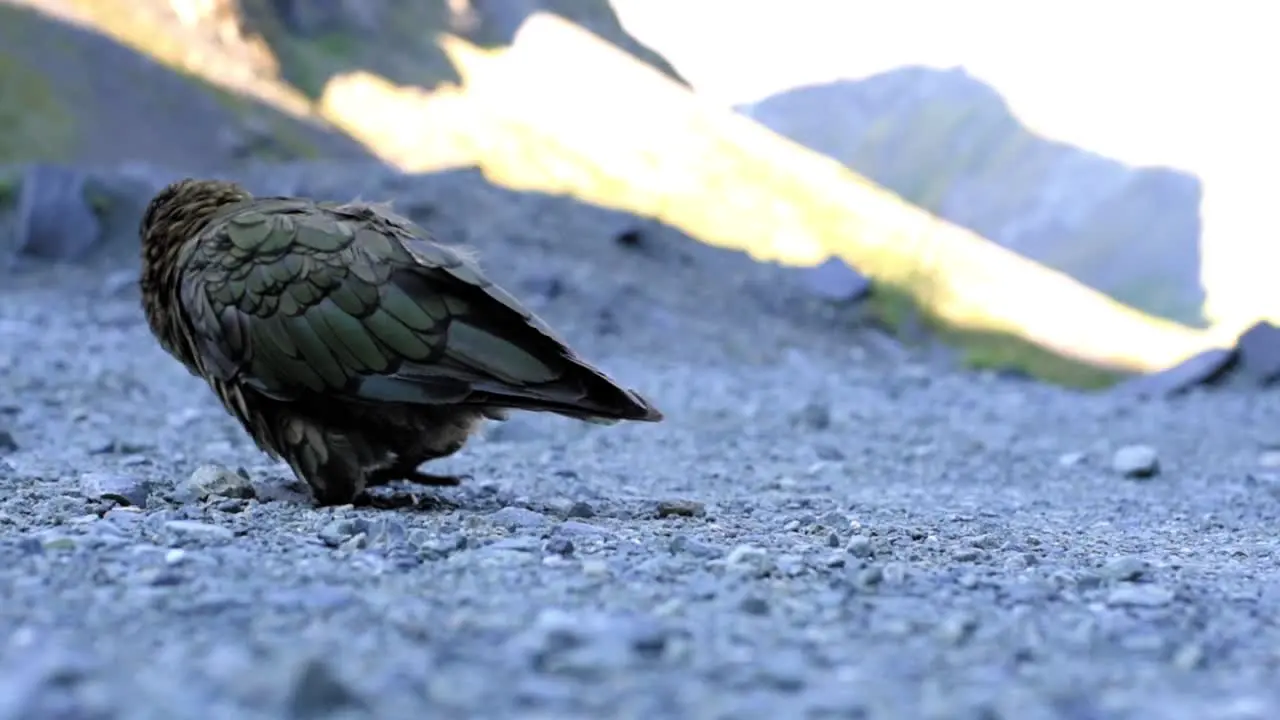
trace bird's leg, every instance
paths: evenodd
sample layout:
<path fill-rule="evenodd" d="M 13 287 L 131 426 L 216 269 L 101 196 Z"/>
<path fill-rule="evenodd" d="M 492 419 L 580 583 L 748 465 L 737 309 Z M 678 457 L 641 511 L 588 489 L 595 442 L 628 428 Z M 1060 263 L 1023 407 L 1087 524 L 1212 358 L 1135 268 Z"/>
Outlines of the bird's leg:
<path fill-rule="evenodd" d="M 365 476 L 366 488 L 384 486 L 395 481 L 402 480 L 419 485 L 436 487 L 453 486 L 459 485 L 463 477 L 423 473 L 418 471 L 415 464 L 407 460 L 398 460 L 392 465 L 380 468 L 367 470 Z M 401 509 L 409 507 L 420 509 L 443 509 L 456 508 L 456 504 L 439 497 L 421 497 L 411 491 L 407 493 L 375 494 L 366 489 L 356 501 L 357 505 L 383 509 Z"/>
<path fill-rule="evenodd" d="M 460 425 L 456 418 L 444 423 L 445 432 L 437 433 L 412 447 L 400 448 L 394 452 L 394 460 L 384 467 L 370 469 L 366 474 L 366 485 L 371 486 L 385 485 L 398 479 L 419 485 L 435 487 L 448 487 L 460 485 L 462 481 L 471 479 L 470 475 L 445 475 L 419 471 L 418 467 L 424 463 L 452 455 L 460 450 L 477 421 L 473 418 L 468 418 Z"/>
<path fill-rule="evenodd" d="M 321 506 L 341 505 L 352 502 L 364 492 L 366 486 L 364 474 L 349 447 L 341 438 L 331 439 L 332 445 L 327 448 L 309 441 L 322 435 L 307 436 L 300 433 L 301 439 L 285 447 L 282 454 L 293 470 L 295 475 L 307 483 L 317 504 Z"/>
<path fill-rule="evenodd" d="M 332 506 L 348 504 L 369 504 L 367 489 L 373 482 L 367 466 L 376 459 L 375 449 L 365 437 L 346 428 L 326 425 L 287 407 L 272 405 L 265 425 L 275 430 L 270 435 L 272 441 L 270 445 L 291 467 L 295 476 L 309 486 L 316 504 L 320 506 Z"/>
<path fill-rule="evenodd" d="M 420 472 L 417 468 L 418 464 L 409 460 L 398 460 L 390 466 L 369 471 L 366 477 L 366 483 L 369 487 L 389 484 L 397 480 L 403 480 L 420 485 L 442 487 L 459 485 L 462 481 L 472 479 L 467 475 L 445 475 Z"/>
<path fill-rule="evenodd" d="M 471 479 L 469 475 L 447 475 L 428 473 L 413 470 L 403 476 L 404 480 L 417 484 L 428 486 L 457 486 L 464 480 Z"/>

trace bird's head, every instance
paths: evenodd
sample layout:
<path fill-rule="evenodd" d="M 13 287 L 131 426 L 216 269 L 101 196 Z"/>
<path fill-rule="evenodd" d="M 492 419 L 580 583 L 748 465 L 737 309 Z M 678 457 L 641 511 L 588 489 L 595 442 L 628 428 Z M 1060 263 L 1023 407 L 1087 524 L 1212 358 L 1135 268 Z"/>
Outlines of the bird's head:
<path fill-rule="evenodd" d="M 186 178 L 167 185 L 152 198 L 145 209 L 139 229 L 144 265 L 149 266 L 161 263 L 176 252 L 185 241 L 201 230 L 215 212 L 224 206 L 252 199 L 252 195 L 240 185 L 230 181 Z"/>
<path fill-rule="evenodd" d="M 236 183 L 216 180 L 198 180 L 189 178 L 169 184 L 153 197 L 144 212 L 139 231 L 141 242 L 142 265 L 139 280 L 143 307 L 150 326 L 165 345 L 171 309 L 166 299 L 165 286 L 175 280 L 177 258 L 186 241 L 200 231 L 218 209 L 227 205 L 251 199 L 252 195 Z"/>

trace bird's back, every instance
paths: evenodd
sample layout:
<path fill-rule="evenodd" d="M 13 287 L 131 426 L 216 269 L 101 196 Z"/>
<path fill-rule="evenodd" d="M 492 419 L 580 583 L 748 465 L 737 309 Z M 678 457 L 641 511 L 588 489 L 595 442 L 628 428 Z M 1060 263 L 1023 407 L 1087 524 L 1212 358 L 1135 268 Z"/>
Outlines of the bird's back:
<path fill-rule="evenodd" d="M 422 228 L 378 205 L 319 203 L 304 199 L 267 197 L 236 204 L 213 217 L 184 257 L 182 300 L 204 363 L 216 375 L 237 381 L 279 402 L 318 397 L 372 405 L 460 406 L 548 411 L 592 421 L 659 420 L 663 416 L 642 397 L 624 388 L 579 357 L 550 327 L 504 290 L 487 279 L 469 256 L 433 241 Z"/>

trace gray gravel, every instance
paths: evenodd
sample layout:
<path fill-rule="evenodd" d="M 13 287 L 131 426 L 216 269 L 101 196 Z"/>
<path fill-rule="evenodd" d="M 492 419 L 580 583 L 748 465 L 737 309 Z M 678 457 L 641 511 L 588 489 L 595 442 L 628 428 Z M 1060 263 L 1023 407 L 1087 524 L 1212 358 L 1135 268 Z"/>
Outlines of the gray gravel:
<path fill-rule="evenodd" d="M 604 428 L 527 415 L 497 426 L 439 469 L 475 477 L 399 511 L 313 508 L 284 470 L 260 455 L 202 387 L 149 340 L 126 267 L 46 269 L 8 278 L 0 296 L 0 659 L 0 718 L 846 718 L 1280 718 L 1280 603 L 1274 532 L 1280 513 L 1280 405 L 1273 396 L 1219 393 L 1151 403 L 1075 393 L 992 376 L 951 373 L 875 341 L 871 333 L 803 323 L 791 302 L 760 299 L 747 266 L 679 292 L 684 265 L 598 244 L 522 268 L 515 256 L 493 256 L 493 275 L 527 297 L 589 357 L 656 400 L 669 419 L 659 425 Z M 591 280 L 592 253 L 615 253 L 611 275 Z"/>

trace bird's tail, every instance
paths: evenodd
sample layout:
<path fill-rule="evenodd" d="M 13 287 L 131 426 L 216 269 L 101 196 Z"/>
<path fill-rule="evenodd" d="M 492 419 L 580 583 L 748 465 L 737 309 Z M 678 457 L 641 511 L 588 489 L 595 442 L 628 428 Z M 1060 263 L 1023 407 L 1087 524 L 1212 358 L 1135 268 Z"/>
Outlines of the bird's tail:
<path fill-rule="evenodd" d="M 478 403 L 499 409 L 512 409 L 539 412 L 548 412 L 599 425 L 612 425 L 622 421 L 659 422 L 665 419 L 664 414 L 650 401 L 635 391 L 621 386 L 599 371 L 580 363 L 571 376 L 543 387 L 534 386 L 520 389 L 505 387 L 496 392 L 480 392 L 474 399 Z"/>

